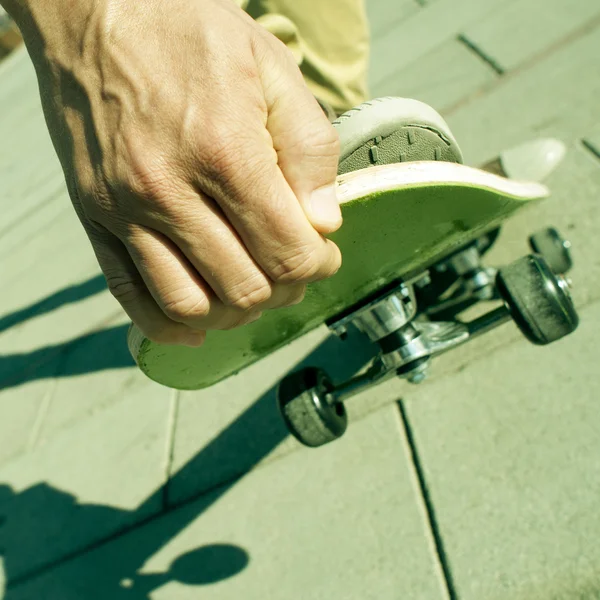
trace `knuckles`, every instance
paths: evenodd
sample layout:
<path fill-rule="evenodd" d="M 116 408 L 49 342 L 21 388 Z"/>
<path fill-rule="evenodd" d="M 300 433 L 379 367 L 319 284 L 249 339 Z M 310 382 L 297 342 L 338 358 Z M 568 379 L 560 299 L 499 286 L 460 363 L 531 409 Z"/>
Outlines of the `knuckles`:
<path fill-rule="evenodd" d="M 126 161 L 121 161 L 116 179 L 117 185 L 125 194 L 155 202 L 162 203 L 173 197 L 174 187 L 174 182 L 176 175 L 164 159 L 152 150 L 138 148 L 130 152 Z"/>
<path fill-rule="evenodd" d="M 156 208 L 168 210 L 173 199 L 181 196 L 177 192 L 178 171 L 166 164 L 164 159 L 152 151 L 136 148 L 125 157 L 113 156 L 92 175 L 88 173 L 78 173 L 77 189 L 87 215 L 92 219 L 101 223 L 115 219 L 120 220 L 138 212 L 144 204 L 151 205 Z M 137 200 L 132 204 L 132 199 Z"/>
<path fill-rule="evenodd" d="M 231 307 L 246 312 L 258 307 L 269 301 L 272 296 L 272 290 L 269 284 L 266 282 L 258 286 L 252 286 L 244 285 L 237 286 L 225 292 L 225 304 Z"/>
<path fill-rule="evenodd" d="M 316 252 L 310 249 L 303 249 L 298 251 L 289 253 L 287 256 L 280 257 L 276 264 L 270 268 L 270 275 L 275 282 L 283 284 L 302 283 L 306 283 L 320 278 L 321 264 Z M 328 274 L 322 274 L 325 278 Z"/>
<path fill-rule="evenodd" d="M 177 299 L 167 300 L 163 301 L 162 309 L 166 316 L 172 320 L 181 323 L 192 323 L 208 318 L 210 311 L 210 302 L 206 296 L 198 294 L 193 296 L 189 295 Z"/>
<path fill-rule="evenodd" d="M 337 161 L 340 153 L 340 141 L 336 131 L 331 125 L 327 124 L 326 125 L 317 127 L 309 134 L 301 136 L 301 141 L 297 150 L 304 156 L 325 159 L 330 158 Z"/>
<path fill-rule="evenodd" d="M 130 278 L 126 276 L 114 275 L 106 275 L 107 284 L 109 291 L 117 301 L 125 307 L 134 303 L 137 302 L 143 293 L 143 290 L 140 283 L 134 281 Z"/>
<path fill-rule="evenodd" d="M 154 327 L 151 325 L 146 325 L 139 330 L 143 333 L 144 337 L 155 343 L 163 345 L 175 345 L 180 343 L 181 336 L 179 330 L 174 327 Z"/>
<path fill-rule="evenodd" d="M 239 171 L 243 168 L 246 175 L 248 174 L 248 149 L 244 148 L 245 142 L 244 136 L 232 131 L 227 127 L 220 126 L 215 123 L 206 128 L 202 136 L 202 140 L 197 146 L 196 154 L 199 169 L 204 176 L 224 187 L 230 187 L 232 179 L 239 180 Z M 248 144 L 252 143 L 248 139 Z"/>

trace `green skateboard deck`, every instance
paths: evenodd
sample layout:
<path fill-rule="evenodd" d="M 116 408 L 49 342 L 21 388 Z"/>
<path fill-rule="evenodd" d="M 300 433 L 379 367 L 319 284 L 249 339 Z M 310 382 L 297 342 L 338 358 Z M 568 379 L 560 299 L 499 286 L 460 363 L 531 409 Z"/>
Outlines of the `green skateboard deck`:
<path fill-rule="evenodd" d="M 329 237 L 340 247 L 344 263 L 335 277 L 309 285 L 303 302 L 295 306 L 266 312 L 260 320 L 235 330 L 209 331 L 204 345 L 199 348 L 160 345 L 147 339 L 133 325 L 128 336 L 129 348 L 141 370 L 150 378 L 166 386 L 181 389 L 198 389 L 210 386 L 235 373 L 318 326 L 396 279 L 412 277 L 499 224 L 518 209 L 548 195 L 548 190 L 540 184 L 517 182 L 460 164 L 437 162 L 413 162 L 373 167 L 338 177 L 338 194 L 344 218 L 343 228 Z"/>

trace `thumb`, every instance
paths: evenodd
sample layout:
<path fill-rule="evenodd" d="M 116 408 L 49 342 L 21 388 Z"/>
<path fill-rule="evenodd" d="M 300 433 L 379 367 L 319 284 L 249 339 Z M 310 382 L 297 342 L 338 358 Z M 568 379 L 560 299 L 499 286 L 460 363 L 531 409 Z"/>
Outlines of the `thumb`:
<path fill-rule="evenodd" d="M 342 218 L 336 192 L 336 180 L 339 158 L 339 139 L 337 133 L 308 89 L 291 53 L 277 41 L 278 47 L 272 48 L 275 55 L 258 62 L 268 110 L 267 128 L 278 156 L 278 165 L 313 227 L 322 234 L 331 233 L 341 226 Z"/>

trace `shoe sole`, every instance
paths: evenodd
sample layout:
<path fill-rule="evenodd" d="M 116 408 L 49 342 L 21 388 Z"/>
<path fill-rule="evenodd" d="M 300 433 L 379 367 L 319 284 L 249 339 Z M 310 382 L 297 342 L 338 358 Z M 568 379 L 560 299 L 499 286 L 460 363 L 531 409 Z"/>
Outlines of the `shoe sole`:
<path fill-rule="evenodd" d="M 385 97 L 366 102 L 344 113 L 333 122 L 340 138 L 341 147 L 338 174 L 342 174 L 376 165 L 390 164 L 399 162 L 428 161 L 463 162 L 462 153 L 446 122 L 433 108 L 417 100 L 389 97 Z"/>

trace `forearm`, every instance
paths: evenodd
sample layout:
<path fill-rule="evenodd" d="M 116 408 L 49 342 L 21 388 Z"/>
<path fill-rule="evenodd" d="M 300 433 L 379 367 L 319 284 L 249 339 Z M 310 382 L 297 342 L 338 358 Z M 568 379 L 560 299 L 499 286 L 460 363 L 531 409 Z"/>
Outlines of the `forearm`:
<path fill-rule="evenodd" d="M 0 0 L 1 4 L 19 27 L 34 63 L 47 62 L 43 59 L 59 58 L 66 46 L 76 47 L 82 43 L 87 21 L 92 13 L 99 9 L 102 13 L 102 5 L 106 4 L 105 0 Z"/>

